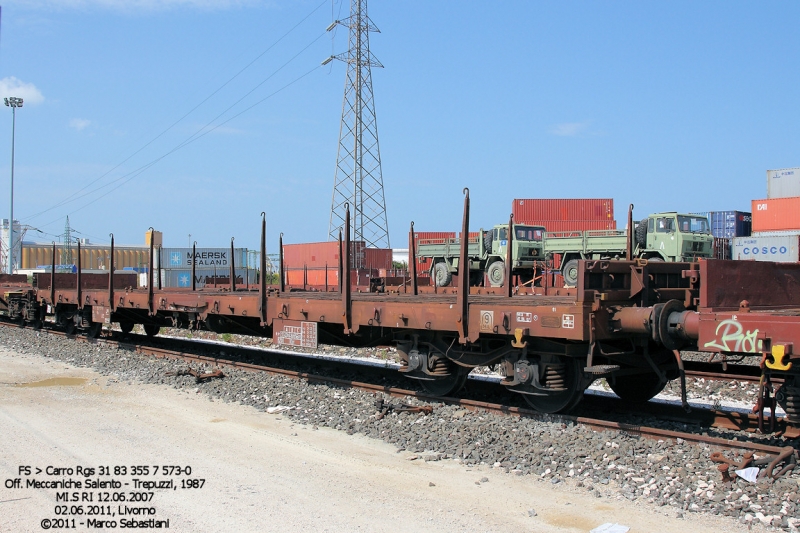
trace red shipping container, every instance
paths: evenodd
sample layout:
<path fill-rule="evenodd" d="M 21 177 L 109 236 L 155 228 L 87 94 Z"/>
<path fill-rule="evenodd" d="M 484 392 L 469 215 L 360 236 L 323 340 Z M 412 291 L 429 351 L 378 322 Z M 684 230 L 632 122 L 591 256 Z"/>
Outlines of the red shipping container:
<path fill-rule="evenodd" d="M 777 198 L 752 201 L 752 231 L 756 232 L 790 230 L 800 230 L 800 197 L 790 197 L 786 198 Z"/>
<path fill-rule="evenodd" d="M 304 265 L 310 267 L 320 266 L 323 267 L 327 264 L 330 268 L 337 269 L 339 260 L 339 248 L 338 241 L 292 244 L 284 244 L 283 249 L 283 259 L 284 263 L 288 269 L 302 269 Z M 351 243 L 355 245 L 358 243 Z"/>
<path fill-rule="evenodd" d="M 364 248 L 364 268 L 371 269 L 392 269 L 392 249 L 368 248 Z"/>
<path fill-rule="evenodd" d="M 339 259 L 339 248 L 338 241 L 294 244 L 284 244 L 284 263 L 288 269 L 300 269 L 304 266 L 311 268 L 323 268 L 327 265 L 331 269 L 338 269 Z M 392 260 L 392 253 L 391 249 L 366 248 L 363 241 L 351 242 L 352 258 L 351 268 L 391 268 Z"/>
<path fill-rule="evenodd" d="M 613 199 L 513 199 L 512 204 L 512 211 L 515 221 L 522 223 L 530 223 L 537 220 L 582 220 L 605 221 L 614 219 Z"/>
<path fill-rule="evenodd" d="M 612 230 L 616 229 L 616 221 L 612 219 L 607 221 L 587 220 L 569 220 L 565 221 L 559 220 L 542 220 L 523 223 L 528 224 L 545 227 L 546 231 L 551 232 L 576 231 L 595 230 Z"/>

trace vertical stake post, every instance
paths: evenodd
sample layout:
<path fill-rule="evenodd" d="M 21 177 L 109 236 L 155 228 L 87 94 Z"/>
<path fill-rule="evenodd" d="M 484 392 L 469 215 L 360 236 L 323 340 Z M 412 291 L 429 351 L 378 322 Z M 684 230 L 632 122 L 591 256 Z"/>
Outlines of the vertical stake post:
<path fill-rule="evenodd" d="M 154 248 L 154 241 L 153 234 L 154 230 L 151 226 L 150 229 L 149 264 L 148 271 L 148 311 L 151 316 L 154 314 L 153 303 L 153 288 Z"/>
<path fill-rule="evenodd" d="M 266 294 L 266 223 L 265 212 L 262 212 L 262 223 L 260 249 L 260 258 L 259 299 L 259 308 L 262 325 L 266 325 L 267 320 L 266 311 L 267 313 Z"/>
<path fill-rule="evenodd" d="M 350 268 L 351 270 L 350 213 L 350 209 L 349 204 L 345 204 L 346 209 L 345 218 L 345 229 L 343 246 L 340 255 L 343 261 L 343 266 L 344 278 L 342 281 L 342 297 L 343 311 L 344 333 L 349 335 L 352 331 L 351 318 L 351 275 Z"/>
<path fill-rule="evenodd" d="M 193 292 L 196 291 L 196 241 L 194 241 L 192 248 L 191 271 L 191 289 Z"/>
<path fill-rule="evenodd" d="M 231 292 L 235 292 L 236 288 L 235 281 L 235 269 L 234 246 L 234 237 L 231 238 L 230 259 L 230 263 L 229 273 L 230 277 L 229 284 Z"/>
<path fill-rule="evenodd" d="M 114 252 L 114 237 L 112 232 L 110 235 L 111 239 L 110 248 L 109 273 L 108 298 L 109 307 L 113 313 L 114 309 Z"/>
<path fill-rule="evenodd" d="M 412 295 L 418 295 L 416 254 L 415 243 L 415 237 L 414 222 L 412 221 L 410 226 L 409 241 L 409 269 L 411 276 Z"/>
<path fill-rule="evenodd" d="M 512 264 L 513 256 L 512 251 L 514 234 L 513 219 L 513 212 L 509 219 L 507 245 L 505 272 L 506 296 L 510 298 L 513 294 L 512 271 Z"/>
<path fill-rule="evenodd" d="M 469 189 L 464 187 L 463 192 L 465 194 L 463 219 L 460 244 L 459 267 L 459 285 L 457 297 L 457 307 L 459 312 L 458 325 L 460 336 L 460 344 L 466 344 L 469 339 L 468 317 L 469 309 L 469 259 L 468 250 L 469 228 L 469 212 L 470 208 L 469 195 Z"/>
<path fill-rule="evenodd" d="M 55 299 L 55 281 L 56 259 L 56 244 L 54 240 L 52 243 L 52 253 L 51 276 L 50 299 L 50 303 L 53 308 L 54 312 L 56 304 Z"/>

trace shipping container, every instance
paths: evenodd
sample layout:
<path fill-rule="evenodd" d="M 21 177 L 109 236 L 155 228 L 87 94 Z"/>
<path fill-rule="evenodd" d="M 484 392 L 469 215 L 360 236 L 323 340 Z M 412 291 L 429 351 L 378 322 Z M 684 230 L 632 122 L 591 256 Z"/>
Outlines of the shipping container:
<path fill-rule="evenodd" d="M 616 221 L 612 219 L 604 221 L 592 220 L 569 220 L 565 221 L 555 220 L 546 220 L 530 222 L 524 222 L 527 224 L 545 227 L 547 232 L 579 231 L 592 230 L 612 230 L 617 228 Z"/>
<path fill-rule="evenodd" d="M 800 235 L 800 230 L 795 229 L 793 230 L 767 231 L 763 232 L 752 232 L 751 235 L 755 237 L 770 237 L 779 236 Z"/>
<path fill-rule="evenodd" d="M 326 242 L 291 244 L 284 244 L 284 264 L 291 269 L 301 268 L 305 266 L 311 268 L 323 268 L 327 265 L 330 269 L 338 269 L 339 259 L 339 246 L 338 241 L 328 241 Z M 367 248 L 363 241 L 351 242 L 352 257 L 351 268 L 391 268 L 392 256 L 392 249 Z"/>
<path fill-rule="evenodd" d="M 41 265 L 52 265 L 52 244 L 24 243 L 22 250 L 21 269 L 33 269 Z M 149 250 L 143 247 L 117 246 L 115 250 L 115 269 L 121 269 L 127 267 L 136 267 L 148 265 Z M 83 269 L 106 269 L 110 267 L 110 246 L 104 245 L 81 246 L 81 261 Z M 56 245 L 56 264 L 77 264 L 77 246 L 71 246 L 70 258 L 64 258 L 63 245 Z"/>
<path fill-rule="evenodd" d="M 715 237 L 714 239 L 712 253 L 714 258 L 719 259 L 728 260 L 732 259 L 732 242 L 733 238 L 723 238 Z"/>
<path fill-rule="evenodd" d="M 163 246 L 163 235 L 161 231 L 149 230 L 145 234 L 145 246 L 149 247 L 152 239 L 153 246 L 158 247 Z"/>
<path fill-rule="evenodd" d="M 559 221 L 578 220 L 605 221 L 614 220 L 613 199 L 513 199 L 512 204 L 512 212 L 516 222 L 528 224 L 542 220 Z"/>
<path fill-rule="evenodd" d="M 785 235 L 787 236 L 757 237 L 753 236 L 747 237 L 738 237 L 733 239 L 733 254 L 732 258 L 736 260 L 748 260 L 782 262 L 796 262 L 800 261 L 800 236 L 796 235 Z"/>
<path fill-rule="evenodd" d="M 159 255 L 162 269 L 190 269 L 192 264 L 192 248 L 163 248 L 159 250 L 155 250 L 154 267 L 158 267 Z M 230 267 L 230 258 L 231 252 L 230 248 L 196 248 L 195 259 L 197 269 L 210 268 L 224 269 Z M 246 266 L 247 262 L 247 248 L 234 248 L 234 259 L 235 267 Z"/>
<path fill-rule="evenodd" d="M 216 284 L 221 287 L 227 287 L 229 284 L 229 268 L 222 267 L 215 270 L 212 268 L 196 268 L 195 277 L 196 288 L 203 288 L 207 286 L 211 287 L 214 283 L 214 276 L 216 276 Z M 191 269 L 162 269 L 161 274 L 162 288 L 191 288 Z M 237 288 L 244 288 L 247 284 L 249 279 L 250 286 L 257 284 L 256 272 L 252 270 L 236 268 L 235 272 Z"/>
<path fill-rule="evenodd" d="M 793 197 L 789 198 L 781 198 L 757 200 L 752 200 L 752 231 L 757 232 L 772 231 L 795 230 L 800 230 L 800 197 Z"/>
<path fill-rule="evenodd" d="M 704 216 L 709 220 L 709 225 L 712 235 L 716 238 L 729 238 L 743 236 L 750 236 L 752 227 L 752 218 L 751 213 L 736 211 L 710 211 L 708 212 L 698 212 L 692 214 Z"/>
<path fill-rule="evenodd" d="M 790 168 L 786 169 L 767 170 L 767 198 L 773 199 L 782 198 L 796 197 L 800 196 L 800 168 Z"/>

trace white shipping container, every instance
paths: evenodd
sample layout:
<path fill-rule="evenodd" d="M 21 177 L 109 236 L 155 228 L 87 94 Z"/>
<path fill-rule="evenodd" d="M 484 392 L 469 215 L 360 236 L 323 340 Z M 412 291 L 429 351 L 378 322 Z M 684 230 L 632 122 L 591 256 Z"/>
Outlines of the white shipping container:
<path fill-rule="evenodd" d="M 800 230 L 796 229 L 791 230 L 782 230 L 770 231 L 756 232 L 752 232 L 751 236 L 764 237 L 789 236 L 800 236 Z"/>
<path fill-rule="evenodd" d="M 795 197 L 800 196 L 800 167 L 784 169 L 767 170 L 767 199 Z"/>
<path fill-rule="evenodd" d="M 732 260 L 748 260 L 782 262 L 800 262 L 800 235 L 784 235 L 782 236 L 764 236 L 734 237 L 733 242 L 733 249 Z"/>

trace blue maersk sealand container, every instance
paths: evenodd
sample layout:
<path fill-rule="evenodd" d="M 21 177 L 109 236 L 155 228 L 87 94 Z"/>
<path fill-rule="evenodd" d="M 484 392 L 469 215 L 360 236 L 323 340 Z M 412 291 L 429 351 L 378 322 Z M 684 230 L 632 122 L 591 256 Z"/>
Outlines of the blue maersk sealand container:
<path fill-rule="evenodd" d="M 708 212 L 694 213 L 708 217 L 712 235 L 717 238 L 727 238 L 751 236 L 752 220 L 751 213 L 747 212 L 733 211 L 712 211 Z"/>

